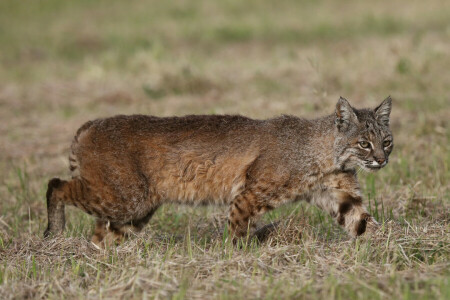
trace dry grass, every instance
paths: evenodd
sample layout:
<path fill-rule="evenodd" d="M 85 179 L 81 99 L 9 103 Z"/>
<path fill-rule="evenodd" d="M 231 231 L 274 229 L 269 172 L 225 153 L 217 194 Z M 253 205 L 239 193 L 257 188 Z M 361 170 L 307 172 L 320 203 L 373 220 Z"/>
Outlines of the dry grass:
<path fill-rule="evenodd" d="M 274 7 L 271 1 L 171 1 L 98 1 L 6 1 L 0 2 L 0 298 L 221 298 L 332 298 L 353 299 L 358 298 L 450 299 L 449 270 L 450 98 L 450 5 L 445 1 L 378 1 L 370 4 L 360 1 L 281 1 Z M 159 210 L 145 231 L 124 244 L 104 251 L 98 251 L 88 243 L 94 220 L 75 209 L 67 209 L 68 222 L 65 237 L 46 241 L 41 238 L 46 222 L 44 195 L 47 180 L 55 176 L 68 177 L 68 146 L 75 130 L 88 119 L 119 114 L 143 113 L 163 116 L 196 113 L 238 113 L 260 118 L 286 113 L 310 117 L 331 113 L 340 94 L 359 107 L 376 105 L 389 93 L 394 99 L 392 122 L 396 145 L 389 165 L 377 174 L 361 174 L 361 182 L 372 213 L 384 224 L 382 232 L 370 239 L 352 240 L 317 209 L 304 204 L 297 204 L 278 209 L 265 216 L 262 223 L 280 221 L 276 231 L 262 245 L 250 240 L 239 248 L 225 243 L 225 208 L 166 206 Z"/>

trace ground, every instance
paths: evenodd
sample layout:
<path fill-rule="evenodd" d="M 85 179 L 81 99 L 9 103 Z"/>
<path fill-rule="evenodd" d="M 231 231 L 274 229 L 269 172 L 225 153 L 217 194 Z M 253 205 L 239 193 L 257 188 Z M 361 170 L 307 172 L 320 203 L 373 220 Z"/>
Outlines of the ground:
<path fill-rule="evenodd" d="M 144 298 L 250 299 L 254 298 L 353 299 L 450 299 L 449 169 L 450 163 L 450 4 L 445 0 L 415 1 L 269 1 L 207 0 L 185 1 L 62 1 L 58 0 L 26 1 L 3 0 L 0 6 L 0 298 Z M 48 180 L 53 177 L 69 178 L 68 149 L 76 129 L 87 120 L 119 114 L 141 113 L 162 116 L 204 113 L 241 114 L 257 118 L 289 114 L 311 118 L 332 113 L 340 94 L 357 107 L 374 107 L 390 94 L 394 100 L 391 123 L 396 143 L 388 166 L 374 174 L 359 174 L 366 202 L 372 213 L 383 225 L 380 233 L 368 239 L 352 239 L 316 208 L 303 203 L 283 207 L 266 215 L 262 222 L 281 221 L 277 231 L 263 244 L 250 241 L 238 248 L 226 242 L 226 207 L 163 206 L 143 232 L 122 245 L 99 252 L 89 241 L 95 220 L 76 209 L 66 209 L 68 220 L 64 237 L 47 240 L 41 238 L 46 225 L 45 191 Z"/>

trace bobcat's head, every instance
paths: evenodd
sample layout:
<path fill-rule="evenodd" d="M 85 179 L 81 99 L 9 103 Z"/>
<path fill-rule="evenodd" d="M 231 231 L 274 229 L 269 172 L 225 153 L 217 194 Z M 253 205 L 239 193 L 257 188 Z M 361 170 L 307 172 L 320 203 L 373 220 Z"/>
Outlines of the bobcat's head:
<path fill-rule="evenodd" d="M 389 127 L 389 118 L 391 110 L 392 101 L 390 97 L 386 98 L 376 109 L 356 109 L 351 106 L 347 100 L 341 97 L 336 106 L 335 116 L 336 138 L 334 147 L 335 153 L 335 161 L 338 166 L 343 169 L 352 169 L 359 167 L 367 171 L 375 171 L 380 169 L 388 163 L 388 159 L 393 147 L 393 137 Z"/>

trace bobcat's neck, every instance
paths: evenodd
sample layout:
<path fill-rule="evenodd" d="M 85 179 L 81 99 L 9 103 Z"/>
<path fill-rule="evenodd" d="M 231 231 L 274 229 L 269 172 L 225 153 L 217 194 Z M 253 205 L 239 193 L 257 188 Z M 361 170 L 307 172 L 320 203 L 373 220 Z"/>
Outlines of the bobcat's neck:
<path fill-rule="evenodd" d="M 321 173 L 331 173 L 341 168 L 337 163 L 337 160 L 335 156 L 335 148 L 334 148 L 336 136 L 336 132 L 334 120 L 335 118 L 333 114 L 328 116 L 322 117 L 311 121 L 312 125 L 310 146 L 313 151 L 316 162 L 320 168 Z"/>

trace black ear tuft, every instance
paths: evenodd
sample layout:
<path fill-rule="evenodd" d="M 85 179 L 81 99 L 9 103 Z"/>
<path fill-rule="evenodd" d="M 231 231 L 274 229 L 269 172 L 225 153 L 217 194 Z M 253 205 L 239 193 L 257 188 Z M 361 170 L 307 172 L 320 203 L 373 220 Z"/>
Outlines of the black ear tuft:
<path fill-rule="evenodd" d="M 339 130 L 343 130 L 347 129 L 350 123 L 356 123 L 358 120 L 354 110 L 346 99 L 342 97 L 341 96 L 336 105 L 336 109 L 335 113 L 336 117 L 335 123 Z"/>
<path fill-rule="evenodd" d="M 385 125 L 385 126 L 389 126 L 389 120 L 392 104 L 392 100 L 390 96 L 388 96 L 374 111 L 376 119 L 379 123 Z"/>

